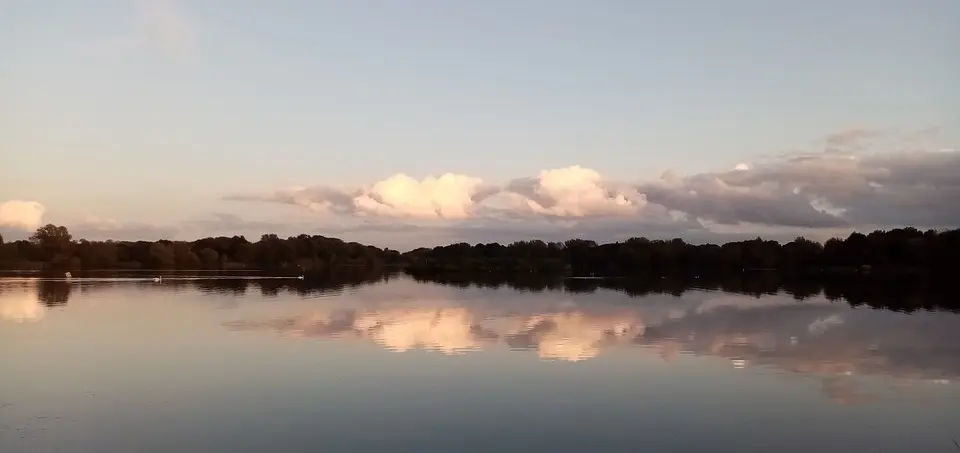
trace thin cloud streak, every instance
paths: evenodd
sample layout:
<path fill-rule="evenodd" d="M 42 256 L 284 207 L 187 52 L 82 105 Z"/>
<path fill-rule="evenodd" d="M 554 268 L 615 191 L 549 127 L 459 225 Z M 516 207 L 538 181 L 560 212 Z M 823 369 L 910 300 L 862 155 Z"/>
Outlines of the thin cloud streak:
<path fill-rule="evenodd" d="M 137 0 L 132 2 L 133 10 L 128 26 L 133 30 L 128 33 L 105 37 L 97 40 L 82 43 L 79 48 L 80 53 L 92 57 L 110 59 L 119 59 L 136 52 L 159 52 L 171 58 L 180 59 L 192 56 L 197 50 L 198 23 L 189 15 L 181 4 L 174 0 Z"/>

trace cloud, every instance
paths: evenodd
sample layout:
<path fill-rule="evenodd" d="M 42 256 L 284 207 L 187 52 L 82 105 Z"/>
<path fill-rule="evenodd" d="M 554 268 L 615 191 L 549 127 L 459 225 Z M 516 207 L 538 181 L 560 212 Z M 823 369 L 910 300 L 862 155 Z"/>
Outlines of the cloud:
<path fill-rule="evenodd" d="M 175 227 L 171 226 L 156 225 L 138 222 L 122 222 L 114 219 L 91 216 L 82 221 L 71 223 L 67 225 L 74 238 L 92 240 L 147 240 L 152 241 L 162 239 L 170 239 L 176 236 L 179 230 Z"/>
<path fill-rule="evenodd" d="M 34 201 L 10 200 L 0 204 L 0 227 L 5 227 L 28 231 L 33 230 L 39 227 L 43 224 L 43 217 L 46 211 L 45 207 L 38 202 Z"/>
<path fill-rule="evenodd" d="M 370 218 L 386 218 L 425 221 L 457 221 L 483 219 L 518 219 L 536 217 L 555 219 L 576 219 L 610 217 L 629 217 L 639 215 L 646 204 L 643 196 L 629 186 L 606 181 L 594 170 L 578 166 L 545 170 L 536 177 L 516 179 L 501 187 L 487 183 L 477 177 L 448 173 L 438 177 L 428 176 L 420 180 L 401 173 L 356 190 L 340 190 L 326 186 L 298 187 L 265 194 L 234 194 L 225 196 L 224 200 L 290 204 L 325 213 Z"/>
<path fill-rule="evenodd" d="M 849 129 L 830 134 L 825 139 L 829 151 L 834 151 L 842 149 L 857 148 L 865 146 L 869 140 L 881 137 L 885 134 L 883 131 L 876 129 L 856 128 Z"/>
<path fill-rule="evenodd" d="M 235 232 L 254 231 L 264 233 L 282 231 L 290 227 L 289 223 L 278 222 L 247 220 L 236 214 L 228 213 L 214 213 L 208 218 L 186 222 L 189 224 L 208 231 L 231 231 Z"/>
<path fill-rule="evenodd" d="M 102 58 L 120 58 L 133 52 L 142 51 L 157 51 L 169 57 L 180 58 L 192 55 L 196 51 L 197 25 L 180 4 L 173 0 L 135 0 L 133 4 L 134 10 L 130 20 L 131 32 L 97 39 L 81 43 L 79 49 L 82 54 Z"/>
<path fill-rule="evenodd" d="M 870 225 L 895 226 L 954 227 L 960 223 L 960 205 L 954 202 L 960 195 L 960 152 L 904 151 L 866 154 L 839 152 L 797 155 L 783 161 L 760 164 L 749 170 L 696 175 L 668 183 L 650 183 L 639 186 L 650 202 L 720 223 L 731 224 L 746 222 L 776 226 L 828 227 Z"/>
<path fill-rule="evenodd" d="M 863 144 L 866 139 L 878 140 L 885 136 L 877 131 L 859 129 L 831 135 L 827 138 L 828 148 L 822 152 L 796 153 L 778 160 L 739 166 L 736 170 L 680 177 L 669 173 L 660 181 L 641 183 L 636 188 L 647 197 L 647 201 L 714 223 L 726 225 L 750 224 L 779 227 L 825 228 L 879 226 L 954 227 L 960 223 L 960 206 L 954 202 L 960 194 L 960 153 L 909 149 L 873 149 Z M 933 131 L 920 134 L 927 137 Z"/>
<path fill-rule="evenodd" d="M 625 182 L 609 180 L 595 170 L 577 165 L 540 171 L 536 175 L 495 183 L 470 175 L 450 173 L 418 178 L 402 172 L 360 187 L 338 188 L 321 185 L 285 188 L 263 193 L 234 193 L 222 198 L 236 202 L 294 206 L 302 209 L 280 215 L 220 213 L 168 227 L 92 217 L 78 223 L 65 222 L 76 237 L 92 239 L 151 239 L 242 234 L 253 237 L 269 232 L 280 235 L 317 234 L 402 249 L 456 242 L 510 242 L 529 238 L 556 241 L 577 237 L 605 242 L 641 236 L 657 239 L 681 237 L 692 243 L 738 240 L 759 236 L 782 241 L 801 235 L 821 240 L 859 230 L 912 226 L 920 228 L 951 228 L 960 223 L 960 151 L 939 151 L 945 147 L 935 142 L 937 128 L 892 137 L 889 132 L 854 130 L 830 135 L 819 142 L 820 149 L 741 162 L 724 170 L 688 175 L 666 170 L 659 179 Z M 12 200 L 0 205 L 0 229 L 8 239 L 40 226 L 46 213 L 38 202 Z"/>
<path fill-rule="evenodd" d="M 183 9 L 173 0 L 138 0 L 137 5 L 137 20 L 144 39 L 147 43 L 170 55 L 183 55 L 191 53 L 195 47 L 196 33 L 194 24 L 187 16 Z"/>
<path fill-rule="evenodd" d="M 644 197 L 631 188 L 604 180 L 597 171 L 576 165 L 566 168 L 543 170 L 537 177 L 514 180 L 505 186 L 502 192 L 509 194 L 514 208 L 521 212 L 552 217 L 569 218 L 620 216 L 637 215 L 646 203 Z"/>
<path fill-rule="evenodd" d="M 480 178 L 448 173 L 438 177 L 428 176 L 421 180 L 417 180 L 405 174 L 400 173 L 361 189 L 343 191 L 328 187 L 320 186 L 287 189 L 264 195 L 239 194 L 226 196 L 225 200 L 271 202 L 295 205 L 316 211 L 361 216 L 387 217 L 431 220 L 442 219 L 460 220 L 475 216 L 474 208 L 477 204 L 496 190 L 484 184 Z"/>
<path fill-rule="evenodd" d="M 817 207 L 808 197 L 783 188 L 777 181 L 764 181 L 750 186 L 739 186 L 730 183 L 728 175 L 747 175 L 755 172 L 750 170 L 737 170 L 723 174 L 701 174 L 683 178 L 667 174 L 659 181 L 638 184 L 637 189 L 646 195 L 648 202 L 701 219 L 723 224 L 751 223 L 792 227 L 832 227 L 846 225 L 846 221 Z"/>
<path fill-rule="evenodd" d="M 434 219 L 464 219 L 472 217 L 475 204 L 487 195 L 481 179 L 467 176 L 447 173 L 438 178 L 428 177 L 419 181 L 404 174 L 399 174 L 374 184 L 370 189 L 364 191 L 353 199 L 353 207 L 357 213 L 377 216 Z"/>
<path fill-rule="evenodd" d="M 627 184 L 608 180 L 595 170 L 577 165 L 541 171 L 538 175 L 495 184 L 467 175 L 448 174 L 419 180 L 401 173 L 358 189 L 341 190 L 323 186 L 287 189 L 264 194 L 237 194 L 224 197 L 228 200 L 279 203 L 300 206 L 337 218 L 367 219 L 363 229 L 380 222 L 408 221 L 410 228 L 437 228 L 467 234 L 477 231 L 509 233 L 554 231 L 568 234 L 578 230 L 621 229 L 646 235 L 648 230 L 727 233 L 747 232 L 759 228 L 793 234 L 798 230 L 838 232 L 862 228 L 913 226 L 924 228 L 956 227 L 960 218 L 960 153 L 937 151 L 944 147 L 931 143 L 939 128 L 898 135 L 874 129 L 852 129 L 825 136 L 816 152 L 797 152 L 772 159 L 738 163 L 732 170 L 685 175 L 669 170 L 658 179 Z M 924 141 L 924 149 L 916 150 L 915 145 Z"/>

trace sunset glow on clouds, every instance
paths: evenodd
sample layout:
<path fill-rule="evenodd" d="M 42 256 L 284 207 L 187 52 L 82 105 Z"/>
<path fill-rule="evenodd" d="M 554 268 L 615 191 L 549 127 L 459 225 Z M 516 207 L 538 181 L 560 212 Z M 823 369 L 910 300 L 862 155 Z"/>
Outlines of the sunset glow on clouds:
<path fill-rule="evenodd" d="M 352 191 L 319 186 L 262 194 L 236 194 L 225 197 L 229 201 L 288 205 L 314 210 L 329 219 L 348 217 L 410 222 L 414 224 L 462 227 L 494 220 L 503 225 L 533 225 L 532 236 L 539 229 L 561 229 L 575 224 L 584 232 L 600 222 L 630 224 L 641 234 L 645 225 L 653 225 L 668 235 L 671 227 L 709 230 L 718 225 L 751 233 L 759 227 L 809 230 L 807 234 L 842 229 L 907 226 L 939 228 L 960 224 L 960 212 L 950 200 L 960 199 L 960 153 L 912 149 L 890 150 L 864 150 L 865 146 L 852 138 L 843 141 L 831 135 L 826 151 L 801 153 L 739 166 L 736 170 L 688 175 L 667 172 L 658 180 L 619 183 L 605 179 L 597 171 L 580 166 L 544 170 L 534 177 L 515 179 L 502 184 L 489 183 L 473 176 L 449 174 L 416 180 L 403 173 Z"/>
<path fill-rule="evenodd" d="M 875 150 L 860 141 L 866 134 L 837 134 L 827 137 L 827 148 L 821 152 L 798 153 L 767 161 L 738 165 L 735 170 L 684 176 L 668 171 L 658 180 L 627 183 L 611 182 L 594 170 L 578 166 L 545 170 L 534 177 L 516 179 L 500 185 L 486 184 L 477 177 L 449 174 L 417 180 L 401 174 L 350 192 L 322 186 L 263 194 L 228 195 L 227 200 L 287 204 L 314 209 L 333 215 L 457 221 L 488 218 L 510 220 L 529 218 L 582 221 L 603 218 L 621 218 L 638 222 L 696 220 L 701 224 L 744 225 L 804 228 L 851 228 L 903 226 L 944 227 L 960 224 L 960 208 L 951 207 L 950 200 L 960 199 L 960 152 L 910 148 L 904 143 L 897 143 L 898 150 Z"/>
<path fill-rule="evenodd" d="M 0 226 L 25 230 L 29 230 L 34 229 L 42 225 L 42 219 L 46 209 L 39 202 L 33 201 L 10 200 L 0 203 Z"/>

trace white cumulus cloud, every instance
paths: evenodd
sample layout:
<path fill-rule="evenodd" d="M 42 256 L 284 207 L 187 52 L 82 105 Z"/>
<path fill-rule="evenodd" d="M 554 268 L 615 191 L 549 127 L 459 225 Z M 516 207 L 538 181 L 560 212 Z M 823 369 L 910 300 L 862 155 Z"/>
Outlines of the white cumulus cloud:
<path fill-rule="evenodd" d="M 465 219 L 471 217 L 478 197 L 483 192 L 483 181 L 479 178 L 447 173 L 438 178 L 430 177 L 417 180 L 405 174 L 398 174 L 375 184 L 352 199 L 353 207 L 357 213 L 395 217 L 458 219 Z"/>
<path fill-rule="evenodd" d="M 0 226 L 5 227 L 23 230 L 32 230 L 40 227 L 43 223 L 43 217 L 46 211 L 45 207 L 41 203 L 34 201 L 10 200 L 0 204 Z"/>
<path fill-rule="evenodd" d="M 384 217 L 436 220 L 440 219 L 461 220 L 476 216 L 476 208 L 482 200 L 498 190 L 487 185 L 479 178 L 449 173 L 437 177 L 429 176 L 419 180 L 405 174 L 400 173 L 362 188 L 351 190 L 340 190 L 330 187 L 318 186 L 287 189 L 268 194 L 245 194 L 226 196 L 227 200 L 274 202 L 301 206 L 316 211 L 359 216 Z"/>
<path fill-rule="evenodd" d="M 568 167 L 541 171 L 537 177 L 514 180 L 502 190 L 511 198 L 515 209 L 545 216 L 579 218 L 583 217 L 624 216 L 637 214 L 645 204 L 644 197 L 631 188 L 623 187 L 606 180 L 595 170 L 576 165 Z"/>
<path fill-rule="evenodd" d="M 420 180 L 401 173 L 356 190 L 341 190 L 322 186 L 288 189 L 266 194 L 237 194 L 224 197 L 229 200 L 271 202 L 297 205 L 319 211 L 360 216 L 423 219 L 467 220 L 504 214 L 518 216 L 535 215 L 558 218 L 575 218 L 636 215 L 645 205 L 644 197 L 631 187 L 607 181 L 595 170 L 578 166 L 545 170 L 536 177 L 513 180 L 502 187 L 484 182 L 481 178 L 449 173 L 438 177 L 428 176 Z"/>

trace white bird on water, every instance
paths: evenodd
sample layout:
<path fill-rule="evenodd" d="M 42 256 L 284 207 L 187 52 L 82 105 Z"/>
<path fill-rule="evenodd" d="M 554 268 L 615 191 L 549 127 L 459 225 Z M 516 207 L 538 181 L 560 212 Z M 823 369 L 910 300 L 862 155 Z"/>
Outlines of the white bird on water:
<path fill-rule="evenodd" d="M 64 276 L 65 276 L 66 279 L 71 279 L 72 277 L 72 276 L 71 272 L 65 272 Z"/>
<path fill-rule="evenodd" d="M 163 277 L 154 277 L 153 280 L 155 282 L 161 282 L 162 278 Z"/>
<path fill-rule="evenodd" d="M 305 276 L 301 275 L 297 277 L 298 279 L 302 280 L 305 278 L 303 277 Z"/>

